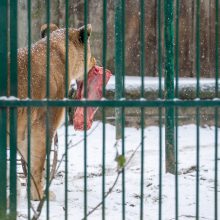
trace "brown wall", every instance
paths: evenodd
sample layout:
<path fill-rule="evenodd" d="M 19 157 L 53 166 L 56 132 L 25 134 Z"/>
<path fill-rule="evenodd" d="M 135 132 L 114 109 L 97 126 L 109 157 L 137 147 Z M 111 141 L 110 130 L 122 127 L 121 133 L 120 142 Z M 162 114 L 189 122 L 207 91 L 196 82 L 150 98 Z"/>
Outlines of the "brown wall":
<path fill-rule="evenodd" d="M 179 39 L 180 51 L 179 55 L 180 71 L 180 76 L 195 76 L 195 50 L 196 0 L 180 0 L 180 19 Z M 200 32 L 201 40 L 200 44 L 201 48 L 200 58 L 201 62 L 201 75 L 205 77 L 213 77 L 215 69 L 215 0 L 201 0 L 201 23 Z M 140 60 L 139 21 L 139 0 L 126 0 L 126 51 L 126 75 L 139 75 Z M 157 0 L 145 1 L 145 13 L 146 67 L 146 75 L 151 76 L 157 76 Z M 92 46 L 92 50 L 100 65 L 102 62 L 102 1 L 98 0 L 89 0 L 89 22 L 93 25 Z M 32 38 L 33 42 L 39 39 L 39 34 L 40 26 L 46 22 L 46 8 L 45 1 L 39 0 L 32 1 Z M 108 68 L 114 72 L 114 0 L 108 0 L 108 33 L 107 62 Z M 84 0 L 79 0 L 75 1 L 69 0 L 69 26 L 78 27 L 84 24 L 84 16 L 83 12 L 84 6 Z M 27 45 L 27 5 L 26 1 L 19 1 L 19 46 L 23 46 Z M 57 24 L 61 27 L 65 27 L 65 0 L 53 0 L 51 3 L 51 21 Z M 163 23 L 162 25 L 162 35 L 163 33 Z"/>

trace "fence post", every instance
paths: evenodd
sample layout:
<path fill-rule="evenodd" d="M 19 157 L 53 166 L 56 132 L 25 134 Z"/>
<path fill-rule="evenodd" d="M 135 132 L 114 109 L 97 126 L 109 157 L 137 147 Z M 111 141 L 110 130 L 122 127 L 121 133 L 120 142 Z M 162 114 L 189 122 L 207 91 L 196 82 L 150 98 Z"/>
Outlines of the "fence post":
<path fill-rule="evenodd" d="M 115 99 L 118 100 L 123 97 L 122 96 L 123 81 L 122 66 L 122 25 L 121 21 L 122 13 L 122 7 L 121 0 L 116 0 L 115 3 Z M 121 108 L 116 108 L 115 111 L 116 132 L 116 138 L 117 140 L 121 138 L 122 134 L 121 133 L 122 129 L 121 120 L 122 116 L 121 112 Z"/>
<path fill-rule="evenodd" d="M 124 87 L 125 64 L 125 39 L 124 41 L 125 33 L 125 1 L 123 0 L 116 0 L 115 3 L 115 81 L 116 79 L 115 98 L 117 100 L 119 100 L 124 97 L 125 90 Z M 115 109 L 116 133 L 116 140 L 122 139 L 121 140 L 122 145 L 121 148 L 121 153 L 124 158 L 125 150 L 124 132 L 125 120 L 125 108 L 123 107 L 118 107 Z M 125 183 L 125 171 L 123 167 L 122 172 L 122 220 L 126 219 L 126 214 Z"/>
<path fill-rule="evenodd" d="M 167 0 L 165 0 L 164 5 L 164 10 L 165 22 L 164 26 L 165 30 L 164 29 L 165 39 L 165 98 L 168 99 L 173 99 L 174 97 L 174 35 L 173 24 L 174 26 L 173 17 L 173 12 L 174 10 L 173 1 Z M 166 157 L 166 172 L 168 172 L 174 174 L 175 172 L 175 163 L 174 136 L 174 108 L 172 107 L 167 107 L 165 111 L 165 118 L 166 116 L 165 125 L 165 135 Z"/>

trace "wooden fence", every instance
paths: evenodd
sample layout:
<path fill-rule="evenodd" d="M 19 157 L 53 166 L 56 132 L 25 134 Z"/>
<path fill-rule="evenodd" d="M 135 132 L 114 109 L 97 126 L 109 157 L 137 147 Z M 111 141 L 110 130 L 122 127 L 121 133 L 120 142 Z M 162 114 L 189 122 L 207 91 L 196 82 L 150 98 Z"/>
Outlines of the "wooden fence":
<path fill-rule="evenodd" d="M 180 76 L 186 76 L 191 77 L 195 76 L 195 42 L 196 8 L 196 0 L 180 0 L 180 23 L 179 27 L 180 41 L 180 52 L 179 56 L 180 66 Z M 201 13 L 200 22 L 201 28 L 200 32 L 201 40 L 200 44 L 201 48 L 200 60 L 201 62 L 201 76 L 206 77 L 214 77 L 215 59 L 215 0 L 201 0 Z M 140 57 L 139 53 L 140 49 L 139 34 L 140 21 L 139 4 L 139 0 L 126 0 L 126 75 L 139 75 Z M 157 0 L 145 1 L 146 47 L 146 76 L 157 76 L 157 17 Z M 89 0 L 89 22 L 93 25 L 92 46 L 94 55 L 101 64 L 102 53 L 102 24 L 102 1 L 98 0 Z M 35 0 L 32 4 L 32 37 L 34 42 L 39 39 L 39 31 L 41 26 L 46 20 L 46 12 L 45 1 L 39 0 Z M 114 72 L 114 0 L 108 0 L 108 43 L 107 62 L 108 68 Z M 76 27 L 83 25 L 83 10 L 84 0 L 78 0 L 76 1 L 69 1 L 69 22 L 71 26 Z M 19 47 L 27 45 L 27 5 L 26 1 L 19 1 Z M 65 0 L 55 0 L 51 2 L 51 21 L 61 27 L 65 26 Z M 163 23 L 162 25 L 162 34 L 163 32 Z"/>

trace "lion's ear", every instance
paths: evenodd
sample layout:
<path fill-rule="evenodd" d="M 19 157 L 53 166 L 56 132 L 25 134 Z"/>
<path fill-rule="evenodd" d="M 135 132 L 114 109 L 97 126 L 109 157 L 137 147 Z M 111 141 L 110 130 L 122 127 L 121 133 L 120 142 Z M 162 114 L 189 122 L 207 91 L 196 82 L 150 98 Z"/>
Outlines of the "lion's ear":
<path fill-rule="evenodd" d="M 48 29 L 48 25 L 46 24 L 45 24 L 41 26 L 41 32 L 40 30 L 41 38 L 44 38 L 47 34 Z M 57 25 L 51 23 L 49 26 L 50 32 L 51 33 L 54 31 L 58 29 Z"/>
<path fill-rule="evenodd" d="M 86 29 L 85 26 L 83 26 L 77 29 L 77 30 L 79 33 L 79 41 L 83 43 L 85 43 L 84 40 L 85 42 L 84 34 L 86 33 Z M 87 26 L 87 37 L 88 39 L 91 35 L 92 30 L 92 26 L 93 25 L 89 24 Z"/>

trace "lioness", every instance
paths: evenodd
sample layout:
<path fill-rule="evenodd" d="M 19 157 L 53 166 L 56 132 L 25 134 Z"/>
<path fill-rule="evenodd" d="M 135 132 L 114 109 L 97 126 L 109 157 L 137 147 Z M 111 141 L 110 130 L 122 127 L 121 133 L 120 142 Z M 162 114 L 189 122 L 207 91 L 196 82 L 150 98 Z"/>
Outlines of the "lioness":
<path fill-rule="evenodd" d="M 43 180 L 42 176 L 46 155 L 46 108 L 34 107 L 31 110 L 31 174 L 33 178 L 31 182 L 31 196 L 32 200 L 40 200 L 43 196 Z M 50 35 L 50 81 L 49 79 L 50 90 L 49 99 L 63 99 L 65 95 L 66 54 L 65 40 L 66 34 L 66 29 L 55 29 Z M 84 73 L 84 47 L 87 42 L 87 49 L 88 47 L 87 60 L 88 71 L 94 64 L 94 61 L 91 57 L 91 53 L 89 39 L 92 29 L 91 25 L 87 26 L 88 41 L 84 42 L 85 27 L 78 28 L 80 29 L 69 28 L 68 40 L 68 76 L 69 82 L 74 79 L 77 80 L 82 80 Z M 46 98 L 46 81 L 47 59 L 47 37 L 42 36 L 43 38 L 32 45 L 31 50 L 31 99 L 42 99 Z M 18 98 L 23 99 L 28 98 L 28 52 L 27 48 L 18 49 Z M 27 108 L 23 107 L 18 108 L 17 129 L 17 138 L 18 148 L 27 162 Z M 63 120 L 64 108 L 52 107 L 49 110 L 49 141 L 51 145 L 54 134 L 57 129 Z"/>

